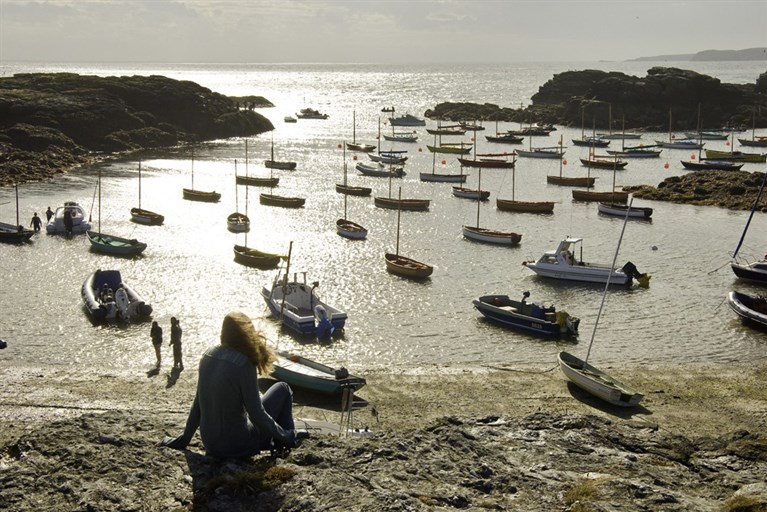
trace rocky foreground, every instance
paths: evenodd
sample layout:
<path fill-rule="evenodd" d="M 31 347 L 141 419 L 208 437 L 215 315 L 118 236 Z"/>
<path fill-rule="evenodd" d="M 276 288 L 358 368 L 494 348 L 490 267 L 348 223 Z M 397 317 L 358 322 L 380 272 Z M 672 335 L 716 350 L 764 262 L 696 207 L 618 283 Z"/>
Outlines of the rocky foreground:
<path fill-rule="evenodd" d="M 632 411 L 606 406 L 566 383 L 557 371 L 511 368 L 443 375 L 437 368 L 427 374 L 371 374 L 359 397 L 366 405 L 355 413 L 354 425 L 371 427 L 369 436 L 314 435 L 289 454 L 259 456 L 249 460 L 215 459 L 206 456 L 197 436 L 186 452 L 155 446 L 163 436 L 181 431 L 195 385 L 195 374 L 185 372 L 172 388 L 162 379 L 69 371 L 5 371 L 5 387 L 0 392 L 0 509 L 19 511 L 186 511 L 389 511 L 463 510 L 764 512 L 767 508 L 767 394 L 764 384 L 767 369 L 760 365 L 739 366 L 611 369 L 646 393 L 642 406 Z M 297 394 L 295 415 L 338 421 L 338 409 Z"/>
<path fill-rule="evenodd" d="M 34 73 L 0 78 L 0 185 L 44 179 L 97 159 L 125 152 L 151 148 L 168 147 L 196 141 L 257 134 L 274 129 L 269 120 L 246 107 L 264 102 L 254 97 L 244 98 L 242 102 L 227 97 L 189 81 L 181 81 L 159 76 L 96 77 L 67 73 Z"/>

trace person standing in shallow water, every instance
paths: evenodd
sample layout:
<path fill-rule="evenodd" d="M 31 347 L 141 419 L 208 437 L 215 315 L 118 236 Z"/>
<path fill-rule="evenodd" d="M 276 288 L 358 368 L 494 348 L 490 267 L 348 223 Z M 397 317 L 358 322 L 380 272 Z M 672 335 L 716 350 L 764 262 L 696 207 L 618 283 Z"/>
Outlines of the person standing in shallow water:
<path fill-rule="evenodd" d="M 36 231 L 40 231 L 42 225 L 42 221 L 40 217 L 38 216 L 37 212 L 35 212 L 32 217 L 30 226 L 32 226 L 35 232 Z"/>
<path fill-rule="evenodd" d="M 151 339 L 153 344 L 156 356 L 156 368 L 160 368 L 161 364 L 161 350 L 163 330 L 159 325 L 157 321 L 153 321 L 150 332 Z"/>
<path fill-rule="evenodd" d="M 52 210 L 50 206 L 48 206 L 48 207 L 45 213 L 46 213 L 47 221 L 51 222 L 50 221 L 53 216 L 54 216 L 54 212 Z"/>
<path fill-rule="evenodd" d="M 171 321 L 171 331 L 170 344 L 173 348 L 173 353 L 174 363 L 173 368 L 176 369 L 183 370 L 184 368 L 182 360 L 182 346 L 181 341 L 182 331 L 179 320 L 172 316 Z"/>

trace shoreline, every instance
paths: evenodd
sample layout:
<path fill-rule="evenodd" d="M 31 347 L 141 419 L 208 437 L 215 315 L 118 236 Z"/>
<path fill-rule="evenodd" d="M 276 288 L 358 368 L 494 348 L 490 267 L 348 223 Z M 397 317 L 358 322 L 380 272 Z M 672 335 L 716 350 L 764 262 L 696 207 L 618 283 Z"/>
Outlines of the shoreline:
<path fill-rule="evenodd" d="M 767 390 L 758 387 L 767 380 L 767 362 L 766 358 L 751 363 L 672 365 L 632 368 L 613 365 L 601 367 L 644 393 L 645 397 L 637 408 L 621 408 L 602 403 L 569 383 L 556 365 L 486 366 L 471 368 L 445 367 L 402 368 L 398 373 L 381 370 L 362 371 L 368 382 L 355 396 L 359 407 L 354 417 L 366 416 L 367 409 L 375 408 L 379 416 L 369 426 L 379 430 L 400 430 L 422 427 L 440 417 L 451 415 L 522 415 L 546 409 L 560 412 L 599 413 L 626 419 L 641 419 L 653 423 L 679 427 L 680 431 L 709 435 L 740 422 L 744 428 L 760 428 L 767 432 Z M 156 374 L 149 369 L 146 374 L 63 367 L 17 367 L 4 369 L 4 385 L 0 394 L 0 438 L 7 443 L 20 426 L 14 416 L 32 424 L 85 413 L 124 410 L 140 413 L 159 412 L 186 416 L 196 389 L 197 369 L 193 363 L 174 380 L 166 367 Z M 327 397 L 295 389 L 294 415 L 312 417 L 337 412 L 341 397 Z M 703 405 L 710 402 L 720 402 L 728 408 L 728 415 Z M 261 379 L 264 390 L 275 381 L 267 377 Z M 697 416 L 711 416 L 707 422 L 697 422 Z M 19 412 L 25 409 L 31 412 L 26 417 Z"/>
<path fill-rule="evenodd" d="M 767 503 L 767 360 L 750 363 L 642 368 L 603 368 L 646 393 L 640 407 L 627 410 L 606 405 L 567 384 L 559 369 L 528 366 L 502 369 L 405 369 L 400 373 L 377 371 L 365 373 L 368 383 L 355 397 L 366 403 L 353 414 L 353 427 L 371 430 L 372 435 L 313 435 L 288 455 L 275 457 L 265 453 L 248 460 L 207 458 L 197 434 L 186 452 L 156 447 L 161 438 L 182 431 L 198 380 L 191 364 L 174 382 L 167 368 L 153 376 L 64 368 L 6 368 L 0 395 L 0 437 L 3 446 L 0 508 L 19 510 L 256 510 L 430 510 L 448 508 L 479 510 L 634 510 L 704 511 L 739 510 L 762 511 Z M 295 390 L 294 416 L 339 424 L 340 397 L 323 399 Z M 263 487 L 267 474 L 282 475 L 280 481 Z"/>

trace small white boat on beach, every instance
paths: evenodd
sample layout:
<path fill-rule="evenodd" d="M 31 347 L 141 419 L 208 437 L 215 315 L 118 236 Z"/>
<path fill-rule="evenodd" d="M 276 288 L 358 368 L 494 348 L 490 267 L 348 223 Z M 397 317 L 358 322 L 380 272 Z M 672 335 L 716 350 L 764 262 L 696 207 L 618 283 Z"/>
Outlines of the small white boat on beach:
<path fill-rule="evenodd" d="M 634 407 L 638 405 L 644 395 L 622 382 L 568 352 L 561 351 L 558 356 L 558 361 L 560 369 L 567 379 L 580 388 L 594 396 L 611 404 L 622 407 Z"/>
<path fill-rule="evenodd" d="M 546 251 L 537 261 L 526 261 L 522 264 L 542 277 L 571 281 L 598 283 L 604 284 L 608 282 L 618 285 L 630 285 L 636 278 L 641 286 L 649 286 L 650 275 L 640 274 L 634 264 L 628 261 L 624 266 L 612 268 L 610 264 L 587 263 L 582 260 L 582 238 L 572 238 L 568 237 L 561 241 L 555 250 Z M 574 253 L 577 247 L 579 251 L 579 257 Z"/>

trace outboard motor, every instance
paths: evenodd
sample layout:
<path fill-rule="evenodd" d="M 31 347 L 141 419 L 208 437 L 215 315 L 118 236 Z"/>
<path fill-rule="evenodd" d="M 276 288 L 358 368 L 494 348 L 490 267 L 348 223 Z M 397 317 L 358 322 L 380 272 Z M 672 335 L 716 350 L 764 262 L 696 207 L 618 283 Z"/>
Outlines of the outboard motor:
<path fill-rule="evenodd" d="M 117 318 L 123 321 L 128 321 L 130 317 L 128 309 L 130 304 L 129 298 L 127 293 L 124 288 L 118 288 L 114 295 L 115 303 L 117 310 Z"/>
<path fill-rule="evenodd" d="M 629 261 L 620 269 L 628 276 L 635 279 L 639 279 L 642 275 L 638 271 L 637 267 L 633 263 Z"/>
<path fill-rule="evenodd" d="M 526 299 L 527 299 L 530 297 L 530 293 L 529 291 L 525 291 L 524 293 L 523 291 L 523 296 L 521 302 L 524 303 L 525 303 Z"/>
<path fill-rule="evenodd" d="M 633 263 L 629 261 L 624 265 L 621 269 L 626 275 L 637 280 L 639 285 L 644 288 L 649 287 L 649 281 L 651 276 L 646 273 L 639 273 L 636 267 Z"/>
<path fill-rule="evenodd" d="M 333 333 L 335 328 L 332 324 L 328 316 L 326 309 L 321 305 L 314 306 L 315 317 L 317 321 L 317 326 L 315 332 L 318 339 L 329 338 Z"/>

